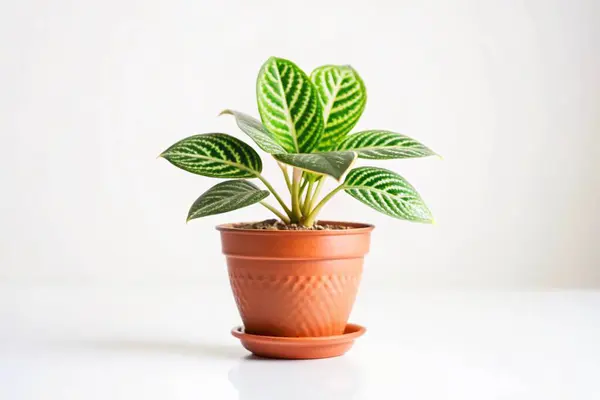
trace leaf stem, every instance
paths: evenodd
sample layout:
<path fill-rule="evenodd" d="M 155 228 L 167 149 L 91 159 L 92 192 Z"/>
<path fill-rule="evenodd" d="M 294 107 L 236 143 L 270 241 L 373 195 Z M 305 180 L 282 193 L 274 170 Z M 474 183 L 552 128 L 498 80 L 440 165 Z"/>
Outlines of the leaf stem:
<path fill-rule="evenodd" d="M 289 192 L 291 193 L 292 191 L 292 185 L 289 176 L 287 172 L 287 166 L 279 162 L 277 163 L 282 172 L 284 176 L 285 181 Z"/>
<path fill-rule="evenodd" d="M 306 179 L 305 178 L 301 185 L 300 190 L 300 194 L 302 194 L 307 186 L 307 185 L 309 181 Z"/>
<path fill-rule="evenodd" d="M 276 208 L 269 204 L 263 201 L 259 201 L 261 202 L 259 203 L 272 212 L 285 223 L 288 224 L 290 223 L 290 219 L 279 211 Z"/>
<path fill-rule="evenodd" d="M 291 218 L 292 216 L 290 209 L 288 208 L 277 192 L 273 187 L 261 174 L 256 174 L 257 178 L 260 179 L 267 188 L 275 197 L 288 216 Z"/>
<path fill-rule="evenodd" d="M 345 188 L 345 184 L 343 183 L 337 187 L 327 194 L 317 205 L 310 213 L 304 221 L 304 225 L 308 226 L 312 226 L 314 224 L 316 217 L 323 206 L 336 194 L 341 190 Z"/>
<path fill-rule="evenodd" d="M 302 213 L 303 216 L 304 214 L 304 210 L 305 199 L 304 195 L 306 186 L 304 180 L 300 186 L 299 193 L 299 206 Z"/>
<path fill-rule="evenodd" d="M 300 206 L 302 210 L 304 206 L 304 201 L 302 197 L 307 186 L 308 180 L 304 179 L 300 187 L 300 191 L 299 195 L 300 201 Z"/>
<path fill-rule="evenodd" d="M 314 183 L 312 180 L 308 182 L 308 186 L 306 191 L 306 195 L 302 204 L 302 215 L 307 216 L 310 210 L 309 206 L 313 195 L 312 191 Z"/>
<path fill-rule="evenodd" d="M 302 214 L 300 208 L 300 183 L 302 175 L 302 170 L 297 168 L 293 168 L 292 181 L 292 215 L 290 215 L 291 222 L 299 222 L 302 217 Z"/>
<path fill-rule="evenodd" d="M 313 206 L 320 193 L 326 178 L 325 176 L 322 176 L 319 180 L 316 188 L 312 196 L 311 195 L 310 203 L 307 207 L 307 212 L 311 212 L 313 208 Z"/>

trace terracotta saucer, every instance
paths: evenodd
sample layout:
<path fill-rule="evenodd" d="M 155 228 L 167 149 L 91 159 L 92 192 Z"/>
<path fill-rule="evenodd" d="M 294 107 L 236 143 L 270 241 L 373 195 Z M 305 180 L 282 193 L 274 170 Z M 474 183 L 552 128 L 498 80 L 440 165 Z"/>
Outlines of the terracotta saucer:
<path fill-rule="evenodd" d="M 334 336 L 312 337 L 283 337 L 265 336 L 249 334 L 244 332 L 244 328 L 240 326 L 233 328 L 231 332 L 233 336 L 241 340 L 242 345 L 248 350 L 257 356 L 269 358 L 288 359 L 314 359 L 334 357 L 339 356 L 347 352 L 352 346 L 355 339 L 361 336 L 366 332 L 366 328 L 356 324 L 347 324 L 344 334 Z"/>

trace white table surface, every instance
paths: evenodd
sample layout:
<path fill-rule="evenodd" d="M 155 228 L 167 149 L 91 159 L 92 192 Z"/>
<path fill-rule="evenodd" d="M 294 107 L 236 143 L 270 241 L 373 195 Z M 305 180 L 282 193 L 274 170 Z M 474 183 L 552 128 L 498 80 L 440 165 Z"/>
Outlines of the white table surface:
<path fill-rule="evenodd" d="M 526 292 L 446 291 L 397 291 L 362 288 L 351 321 L 366 325 L 369 330 L 344 357 L 311 361 L 277 361 L 252 358 L 228 332 L 239 320 L 231 295 L 226 286 L 207 288 L 192 284 L 176 287 L 123 287 L 76 285 L 2 285 L 0 289 L 0 399 L 329 399 L 529 399 L 600 399 L 600 292 L 582 291 Z"/>

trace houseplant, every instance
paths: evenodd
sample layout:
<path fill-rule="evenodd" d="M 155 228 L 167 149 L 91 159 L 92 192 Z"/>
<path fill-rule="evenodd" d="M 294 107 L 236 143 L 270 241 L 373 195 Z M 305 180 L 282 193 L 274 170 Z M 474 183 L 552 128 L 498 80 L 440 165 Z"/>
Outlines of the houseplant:
<path fill-rule="evenodd" d="M 325 343 L 328 338 L 337 338 L 358 333 L 348 331 L 347 320 L 353 304 L 362 270 L 363 257 L 368 250 L 371 225 L 354 223 L 317 221 L 317 217 L 325 205 L 339 192 L 344 192 L 376 210 L 395 218 L 424 223 L 433 223 L 432 215 L 414 188 L 401 176 L 391 171 L 376 167 L 351 168 L 356 159 L 378 160 L 423 157 L 435 155 L 429 148 L 409 137 L 386 130 L 370 130 L 349 134 L 364 110 L 367 96 L 364 82 L 351 66 L 326 65 L 315 69 L 309 77 L 291 61 L 273 57 L 264 63 L 258 75 L 256 90 L 261 121 L 241 112 L 226 110 L 221 113 L 233 115 L 239 128 L 251 138 L 259 148 L 273 157 L 283 174 L 290 199 L 287 203 L 262 174 L 262 160 L 258 153 L 245 142 L 224 133 L 198 134 L 179 141 L 160 155 L 177 167 L 198 175 L 228 179 L 212 187 L 193 203 L 188 214 L 188 220 L 226 212 L 258 203 L 270 210 L 279 219 L 257 223 L 220 225 L 223 250 L 227 257 L 230 281 L 245 328 L 233 331 L 250 350 L 262 355 L 275 355 L 268 349 L 252 347 L 251 338 L 263 345 L 279 340 L 292 350 L 281 357 L 303 358 L 335 355 L 346 350 L 340 348 L 333 352 L 321 349 L 309 355 L 304 352 L 307 343 Z M 329 177 L 337 180 L 340 184 L 322 197 L 321 190 Z M 264 201 L 270 194 L 275 198 L 277 205 Z M 259 180 L 264 186 L 264 190 L 249 180 Z M 294 351 L 295 344 L 303 349 L 300 353 Z"/>

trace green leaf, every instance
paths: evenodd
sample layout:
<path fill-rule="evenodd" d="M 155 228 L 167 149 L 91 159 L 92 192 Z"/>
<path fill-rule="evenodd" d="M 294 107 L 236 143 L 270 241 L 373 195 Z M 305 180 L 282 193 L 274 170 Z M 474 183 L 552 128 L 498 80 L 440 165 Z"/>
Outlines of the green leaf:
<path fill-rule="evenodd" d="M 343 141 L 336 146 L 336 150 L 341 151 L 350 150 L 358 152 L 358 158 L 369 159 L 394 159 L 423 157 L 435 155 L 437 154 L 422 144 L 411 138 L 398 133 L 384 130 L 369 130 L 347 136 Z"/>
<path fill-rule="evenodd" d="M 262 67 L 259 73 L 257 81 L 257 99 L 260 116 L 265 127 L 289 153 L 308 153 L 317 147 L 323 132 L 323 119 L 321 107 L 316 89 L 308 77 L 300 68 L 290 61 L 279 58 L 271 57 Z"/>
<path fill-rule="evenodd" d="M 365 107 L 367 98 L 365 85 L 356 71 L 350 66 L 325 65 L 314 70 L 310 77 L 317 89 L 323 110 L 324 126 L 324 133 L 317 149 L 324 151 L 333 149 L 357 123 Z"/>
<path fill-rule="evenodd" d="M 434 223 L 431 213 L 415 189 L 403 178 L 399 175 L 386 169 L 370 167 L 360 167 L 350 171 L 346 177 L 344 184 L 344 190 L 353 197 L 376 210 L 392 217 L 416 222 L 429 223 Z"/>
<path fill-rule="evenodd" d="M 264 151 L 272 154 L 281 153 L 285 153 L 286 151 L 276 140 L 270 132 L 266 130 L 260 121 L 244 113 L 228 109 L 221 112 L 220 115 L 226 114 L 233 115 L 239 128 L 254 140 L 255 143 Z"/>
<path fill-rule="evenodd" d="M 229 180 L 217 184 L 204 193 L 194 202 L 189 211 L 187 221 L 201 217 L 223 213 L 231 211 L 251 205 L 260 201 L 267 197 L 270 193 L 266 190 L 260 190 L 256 185 L 244 180 Z"/>
<path fill-rule="evenodd" d="M 166 159 L 175 166 L 192 173 L 209 177 L 226 178 L 235 178 L 256 177 L 262 170 L 262 161 L 254 149 L 237 138 L 221 133 L 210 133 L 191 136 L 176 143 L 163 152 L 160 156 Z"/>
<path fill-rule="evenodd" d="M 331 176 L 339 181 L 343 175 L 350 167 L 356 159 L 356 153 L 348 151 L 349 152 L 334 152 L 322 153 L 300 154 L 276 154 L 272 156 L 282 163 L 307 171 Z"/>

